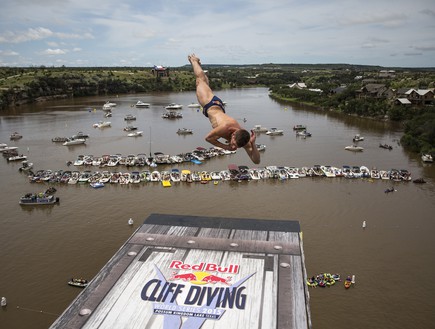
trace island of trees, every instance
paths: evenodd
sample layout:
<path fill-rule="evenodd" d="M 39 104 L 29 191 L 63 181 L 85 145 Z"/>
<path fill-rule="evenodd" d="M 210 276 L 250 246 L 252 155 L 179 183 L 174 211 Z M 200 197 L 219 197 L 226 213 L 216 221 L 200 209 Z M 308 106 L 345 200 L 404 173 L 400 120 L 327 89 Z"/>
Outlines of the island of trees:
<path fill-rule="evenodd" d="M 336 111 L 344 114 L 399 122 L 403 125 L 404 133 L 400 141 L 404 147 L 414 152 L 435 154 L 435 100 L 434 96 L 435 80 L 435 68 L 389 68 L 342 64 L 315 65 L 301 64 L 265 64 L 261 65 L 202 65 L 208 72 L 212 89 L 235 88 L 254 86 L 264 86 L 270 89 L 270 97 L 286 102 L 306 104 L 321 111 Z M 186 91 L 195 89 L 195 83 L 190 65 L 174 68 L 164 68 L 165 74 L 161 75 L 152 68 L 146 67 L 97 67 L 91 68 L 55 67 L 30 67 L 26 68 L 8 67 L 0 67 L 0 110 L 27 103 L 44 101 L 50 99 L 102 95 L 112 95 L 158 91 Z"/>

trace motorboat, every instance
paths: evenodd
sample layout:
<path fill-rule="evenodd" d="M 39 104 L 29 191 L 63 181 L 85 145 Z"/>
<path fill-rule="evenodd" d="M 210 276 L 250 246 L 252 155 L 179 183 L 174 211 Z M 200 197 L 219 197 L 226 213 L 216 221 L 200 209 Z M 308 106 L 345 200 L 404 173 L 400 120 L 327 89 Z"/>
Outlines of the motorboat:
<path fill-rule="evenodd" d="M 299 130 L 296 132 L 296 136 L 299 136 L 303 138 L 310 137 L 313 135 L 305 130 Z"/>
<path fill-rule="evenodd" d="M 38 193 L 36 194 L 32 193 L 28 193 L 26 194 L 20 198 L 19 204 L 22 205 L 51 205 L 59 202 L 59 198 L 52 195 L 48 195 L 44 193 Z"/>
<path fill-rule="evenodd" d="M 126 136 L 131 137 L 137 137 L 142 136 L 143 132 L 144 131 L 135 131 L 130 133 Z"/>
<path fill-rule="evenodd" d="M 253 129 L 251 130 L 254 131 L 256 133 L 266 133 L 269 129 L 265 127 L 263 127 L 260 125 L 255 125 Z"/>
<path fill-rule="evenodd" d="M 177 130 L 177 134 L 185 135 L 188 134 L 193 134 L 193 130 L 191 129 L 185 128 L 181 128 Z"/>
<path fill-rule="evenodd" d="M 112 117 L 112 113 L 110 110 L 106 112 L 104 116 L 104 117 L 109 118 L 107 117 Z"/>
<path fill-rule="evenodd" d="M 10 135 L 10 140 L 17 140 L 23 138 L 23 136 L 17 132 L 15 132 Z"/>
<path fill-rule="evenodd" d="M 353 137 L 353 141 L 356 142 L 363 141 L 364 139 L 365 138 L 359 135 L 361 134 L 357 134 Z"/>
<path fill-rule="evenodd" d="M 23 160 L 25 161 L 22 161 L 22 165 L 19 169 L 20 172 L 26 172 L 30 170 L 33 166 L 33 163 L 26 161 L 28 160 Z"/>
<path fill-rule="evenodd" d="M 394 149 L 393 148 L 391 145 L 385 144 L 380 144 L 379 147 L 382 148 L 390 150 Z"/>
<path fill-rule="evenodd" d="M 124 118 L 125 121 L 131 121 L 136 120 L 136 117 L 131 114 L 127 114 Z"/>
<path fill-rule="evenodd" d="M 103 110 L 110 110 L 115 107 L 117 106 L 117 104 L 109 101 L 107 101 L 103 106 Z"/>
<path fill-rule="evenodd" d="M 199 108 L 202 106 L 200 104 L 196 103 L 192 103 L 187 106 L 190 108 Z"/>
<path fill-rule="evenodd" d="M 133 131 L 138 129 L 138 128 L 137 126 L 129 125 L 125 127 L 124 130 L 125 131 Z"/>
<path fill-rule="evenodd" d="M 174 103 L 171 103 L 165 107 L 165 109 L 170 110 L 178 110 L 182 109 L 183 105 Z"/>
<path fill-rule="evenodd" d="M 184 115 L 180 112 L 174 110 L 170 110 L 165 113 L 162 114 L 162 118 L 171 119 L 176 119 L 184 117 L 182 116 Z"/>
<path fill-rule="evenodd" d="M 76 287 L 83 288 L 87 286 L 88 284 L 88 280 L 84 279 L 71 278 L 68 282 L 68 285 Z"/>
<path fill-rule="evenodd" d="M 423 162 L 430 163 L 434 162 L 433 161 L 433 158 L 431 154 L 427 153 L 426 154 L 422 154 L 421 158 Z"/>
<path fill-rule="evenodd" d="M 266 149 L 266 145 L 264 144 L 256 144 L 257 149 L 259 152 L 267 150 Z"/>
<path fill-rule="evenodd" d="M 283 135 L 283 130 L 281 129 L 274 128 L 270 128 L 266 133 L 267 135 L 272 136 Z"/>
<path fill-rule="evenodd" d="M 94 183 L 90 183 L 90 185 L 91 187 L 96 189 L 101 188 L 105 186 L 105 184 L 101 182 L 92 182 Z"/>
<path fill-rule="evenodd" d="M 1 297 L 0 306 L 2 307 L 6 307 L 7 305 L 7 301 L 6 297 Z"/>
<path fill-rule="evenodd" d="M 89 135 L 84 133 L 80 131 L 79 132 L 71 137 L 73 139 L 78 139 L 80 138 L 85 139 L 89 138 Z"/>
<path fill-rule="evenodd" d="M 349 145 L 351 146 L 347 146 L 346 145 L 345 150 L 356 152 L 360 152 L 364 150 L 364 148 L 360 146 L 354 145 Z"/>
<path fill-rule="evenodd" d="M 109 127 L 111 126 L 111 122 L 109 121 L 100 121 L 92 126 L 95 128 L 102 128 Z"/>
<path fill-rule="evenodd" d="M 27 158 L 27 156 L 23 155 L 16 155 L 14 156 L 8 157 L 7 160 L 8 162 L 13 161 L 26 160 Z"/>
<path fill-rule="evenodd" d="M 307 126 L 306 125 L 298 124 L 293 126 L 293 130 L 306 130 L 307 128 Z"/>
<path fill-rule="evenodd" d="M 6 146 L 2 146 L 0 149 L 0 152 L 3 152 L 1 153 L 6 152 L 16 150 L 19 148 L 15 146 L 7 146 L 6 144 L 2 144 Z"/>
<path fill-rule="evenodd" d="M 149 103 L 145 103 L 139 100 L 135 105 L 135 107 L 140 108 L 146 108 L 150 107 L 150 104 Z"/>
<path fill-rule="evenodd" d="M 61 145 L 66 146 L 70 146 L 74 145 L 85 144 L 86 140 L 84 138 L 80 138 L 74 139 L 75 138 L 70 138 Z"/>

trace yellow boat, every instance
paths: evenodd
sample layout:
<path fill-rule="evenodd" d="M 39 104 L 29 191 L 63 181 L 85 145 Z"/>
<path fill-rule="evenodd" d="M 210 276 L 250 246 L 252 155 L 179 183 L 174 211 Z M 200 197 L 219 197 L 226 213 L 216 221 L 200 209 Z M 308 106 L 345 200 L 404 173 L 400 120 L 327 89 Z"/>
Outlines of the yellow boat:
<path fill-rule="evenodd" d="M 162 180 L 162 183 L 163 187 L 171 187 L 171 183 L 170 180 Z"/>

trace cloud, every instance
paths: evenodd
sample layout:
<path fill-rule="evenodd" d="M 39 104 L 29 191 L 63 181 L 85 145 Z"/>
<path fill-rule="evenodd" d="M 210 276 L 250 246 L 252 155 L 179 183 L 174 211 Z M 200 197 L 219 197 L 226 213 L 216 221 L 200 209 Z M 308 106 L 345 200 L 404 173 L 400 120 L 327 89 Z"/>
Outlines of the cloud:
<path fill-rule="evenodd" d="M 4 51 L 0 50 L 0 55 L 3 56 L 18 56 L 19 54 L 19 53 L 9 50 Z"/>
<path fill-rule="evenodd" d="M 61 39 L 92 39 L 93 35 L 87 32 L 83 34 L 73 33 L 54 32 L 47 28 L 41 27 L 35 28 L 30 28 L 25 31 L 18 32 L 8 31 L 0 34 L 0 43 L 21 43 L 31 41 L 35 41 L 53 37 Z"/>
<path fill-rule="evenodd" d="M 63 55 L 67 53 L 65 50 L 59 49 L 51 49 L 49 48 L 42 52 L 42 54 L 47 55 Z"/>

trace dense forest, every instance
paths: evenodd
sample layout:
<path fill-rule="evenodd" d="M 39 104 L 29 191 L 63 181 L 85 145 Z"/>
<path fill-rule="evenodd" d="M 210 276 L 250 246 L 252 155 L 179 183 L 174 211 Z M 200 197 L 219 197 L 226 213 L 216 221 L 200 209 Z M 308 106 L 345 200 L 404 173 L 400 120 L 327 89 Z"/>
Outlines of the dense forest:
<path fill-rule="evenodd" d="M 398 105 L 394 100 L 394 91 L 402 89 L 433 89 L 435 82 L 435 69 L 422 69 L 384 68 L 373 66 L 361 66 L 342 64 L 318 65 L 288 64 L 265 64 L 261 65 L 211 65 L 202 67 L 207 70 L 212 89 L 235 88 L 253 86 L 264 86 L 270 88 L 270 96 L 283 101 L 302 103 L 310 105 L 320 110 L 333 110 L 346 114 L 401 122 L 405 130 L 401 141 L 404 146 L 414 152 L 435 153 L 435 101 L 431 104 L 406 106 Z M 157 77 L 152 68 L 125 67 L 119 68 L 74 68 L 58 67 L 0 68 L 0 110 L 13 106 L 56 98 L 66 98 L 99 95 L 112 95 L 130 93 L 139 93 L 155 91 L 172 91 L 195 90 L 195 81 L 189 65 L 168 69 L 168 77 Z M 390 92 L 388 96 L 379 95 L 363 98 L 359 97 L 360 90 L 369 84 L 383 85 Z M 303 83 L 305 88 L 291 88 L 295 83 Z"/>

